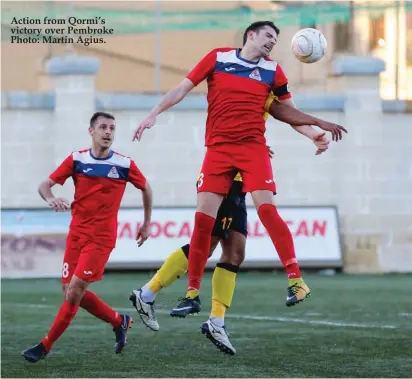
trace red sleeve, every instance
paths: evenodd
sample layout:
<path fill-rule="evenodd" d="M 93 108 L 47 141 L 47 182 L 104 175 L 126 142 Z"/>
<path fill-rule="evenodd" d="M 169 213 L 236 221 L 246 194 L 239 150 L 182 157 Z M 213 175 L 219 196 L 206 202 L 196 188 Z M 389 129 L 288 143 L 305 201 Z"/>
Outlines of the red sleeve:
<path fill-rule="evenodd" d="M 272 93 L 280 99 L 278 100 L 283 100 L 291 98 L 291 94 L 289 91 L 288 80 L 283 70 L 280 65 L 277 65 L 275 73 L 275 77 L 274 82 L 272 89 Z"/>
<path fill-rule="evenodd" d="M 67 179 L 73 175 L 74 166 L 73 161 L 73 156 L 71 153 L 57 168 L 54 172 L 49 175 L 49 178 L 58 184 L 63 185 Z"/>
<path fill-rule="evenodd" d="M 128 181 L 134 185 L 138 189 L 142 190 L 145 188 L 146 182 L 146 178 L 138 168 L 136 164 L 133 160 L 131 160 L 130 169 L 129 167 Z"/>
<path fill-rule="evenodd" d="M 186 77 L 196 86 L 201 82 L 207 78 L 213 71 L 216 63 L 217 54 L 216 50 L 213 50 L 205 56 L 193 69 Z"/>

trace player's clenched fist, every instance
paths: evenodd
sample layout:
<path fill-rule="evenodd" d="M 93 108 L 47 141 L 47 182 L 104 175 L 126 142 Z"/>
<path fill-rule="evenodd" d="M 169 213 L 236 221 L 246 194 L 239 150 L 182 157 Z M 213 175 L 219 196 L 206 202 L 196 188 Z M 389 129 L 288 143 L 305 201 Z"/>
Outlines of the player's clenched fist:
<path fill-rule="evenodd" d="M 143 133 L 145 129 L 150 129 L 156 122 L 156 117 L 154 116 L 150 116 L 146 118 L 145 118 L 135 130 L 134 134 L 133 139 L 132 141 L 136 140 L 140 141 Z"/>
<path fill-rule="evenodd" d="M 70 208 L 70 204 L 69 203 L 66 199 L 60 198 L 50 198 L 46 200 L 48 201 L 47 202 L 51 208 L 57 212 L 63 212 Z"/>
<path fill-rule="evenodd" d="M 150 224 L 143 224 L 139 229 L 138 233 L 137 234 L 136 239 L 138 246 L 138 247 L 142 246 L 144 242 L 148 239 L 150 232 Z"/>

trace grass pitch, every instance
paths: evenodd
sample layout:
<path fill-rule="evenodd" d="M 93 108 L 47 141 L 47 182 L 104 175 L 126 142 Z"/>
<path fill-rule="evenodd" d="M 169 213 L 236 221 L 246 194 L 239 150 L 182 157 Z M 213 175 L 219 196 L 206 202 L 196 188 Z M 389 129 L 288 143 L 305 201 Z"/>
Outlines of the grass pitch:
<path fill-rule="evenodd" d="M 167 313 L 177 302 L 177 297 L 184 296 L 187 282 L 181 279 L 158 296 L 157 307 L 160 332 L 152 332 L 144 326 L 128 300 L 129 292 L 145 283 L 151 273 L 106 274 L 102 282 L 89 287 L 116 309 L 131 314 L 135 321 L 128 335 L 128 345 L 122 354 L 114 355 L 114 335 L 110 326 L 80 310 L 73 322 L 46 359 L 35 364 L 28 363 L 20 356 L 23 350 L 39 341 L 46 333 L 62 301 L 58 279 L 2 280 L 2 362 L 1 377 L 271 377 L 410 377 L 412 373 L 412 301 L 410 293 L 412 275 L 356 276 L 339 275 L 332 277 L 306 274 L 305 278 L 312 291 L 312 297 L 293 308 L 285 308 L 286 280 L 284 274 L 254 273 L 239 273 L 235 296 L 226 321 L 232 342 L 238 353 L 233 357 L 222 354 L 199 331 L 200 323 L 207 319 L 210 308 L 211 286 L 211 273 L 206 274 L 202 289 L 202 311 L 200 315 L 182 319 L 171 318 Z"/>

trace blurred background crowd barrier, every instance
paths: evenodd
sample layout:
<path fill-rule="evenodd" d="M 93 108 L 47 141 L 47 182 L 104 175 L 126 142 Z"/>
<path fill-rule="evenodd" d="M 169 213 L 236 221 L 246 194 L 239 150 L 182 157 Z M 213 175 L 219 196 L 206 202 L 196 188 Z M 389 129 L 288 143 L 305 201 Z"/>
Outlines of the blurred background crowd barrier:
<path fill-rule="evenodd" d="M 114 149 L 134 158 L 153 186 L 155 206 L 151 239 L 140 250 L 136 249 L 133 240 L 141 217 L 140 194 L 132 187 L 127 189 L 119 219 L 119 243 L 109 264 L 115 268 L 157 267 L 171 250 L 189 241 L 196 201 L 195 181 L 204 153 L 204 125 L 206 114 L 205 86 L 200 86 L 179 105 L 159 117 L 157 127 L 147 133 L 141 143 L 131 142 L 132 131 L 163 93 L 179 82 L 203 55 L 217 46 L 240 46 L 242 32 L 249 23 L 261 19 L 272 19 L 282 30 L 272 57 L 284 67 L 299 109 L 346 126 L 350 133 L 341 142 L 332 144 L 328 152 L 314 157 L 315 147 L 287 125 L 270 119 L 267 124 L 267 140 L 275 151 L 273 166 L 278 189 L 276 200 L 294 235 L 298 257 L 303 267 L 342 268 L 347 272 L 412 272 L 412 4 L 406 1 L 376 2 L 252 2 L 155 2 L 29 2 L 2 2 L 2 276 L 38 276 L 59 275 L 70 214 L 52 214 L 37 193 L 37 186 L 69 153 L 89 146 L 88 121 L 94 110 L 104 110 L 115 114 L 118 128 Z M 93 18 L 100 15 L 115 32 L 114 36 L 105 36 L 105 44 L 10 44 L 12 17 L 52 18 Z M 314 27 L 323 31 L 328 41 L 328 54 L 320 63 L 304 66 L 293 57 L 290 48 L 291 37 L 301 27 Z M 249 239 L 245 265 L 252 267 L 279 267 L 279 262 L 253 208 L 249 210 Z M 56 194 L 73 199 L 73 186 L 68 182 L 65 187 L 56 189 Z"/>

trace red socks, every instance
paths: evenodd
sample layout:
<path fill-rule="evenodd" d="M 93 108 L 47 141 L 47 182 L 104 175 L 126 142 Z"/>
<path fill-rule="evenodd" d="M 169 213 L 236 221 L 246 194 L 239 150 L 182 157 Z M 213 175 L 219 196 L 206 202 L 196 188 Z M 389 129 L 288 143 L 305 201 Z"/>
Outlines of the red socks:
<path fill-rule="evenodd" d="M 121 324 L 122 320 L 121 316 L 94 293 L 88 290 L 87 290 L 84 295 L 81 301 L 80 306 L 88 312 L 98 318 L 108 323 L 112 324 L 113 328 Z"/>
<path fill-rule="evenodd" d="M 195 217 L 195 221 L 193 234 L 191 238 L 190 245 L 188 268 L 189 289 L 195 289 L 199 291 L 204 271 L 205 266 L 210 253 L 211 236 L 213 228 L 216 219 L 201 212 L 196 212 Z"/>
<path fill-rule="evenodd" d="M 69 301 L 65 300 L 56 316 L 54 321 L 47 335 L 41 342 L 45 347 L 48 352 L 56 340 L 62 335 L 69 325 L 75 316 L 79 308 L 79 305 L 75 305 L 70 303 Z"/>
<path fill-rule="evenodd" d="M 300 278 L 301 276 L 298 264 L 297 263 L 293 240 L 291 233 L 286 223 L 280 216 L 275 206 L 271 204 L 262 204 L 258 210 L 258 214 L 261 221 L 268 232 L 271 239 L 277 251 L 281 261 L 288 275 L 288 279 Z"/>
<path fill-rule="evenodd" d="M 100 299 L 97 295 L 92 292 L 87 290 L 82 299 L 80 305 L 74 305 L 65 299 L 46 337 L 41 341 L 48 352 L 51 349 L 54 343 L 65 331 L 75 316 L 80 306 L 96 317 L 108 323 L 112 323 L 113 328 L 121 324 L 122 320 L 121 316 L 115 311 Z"/>

